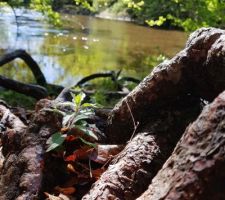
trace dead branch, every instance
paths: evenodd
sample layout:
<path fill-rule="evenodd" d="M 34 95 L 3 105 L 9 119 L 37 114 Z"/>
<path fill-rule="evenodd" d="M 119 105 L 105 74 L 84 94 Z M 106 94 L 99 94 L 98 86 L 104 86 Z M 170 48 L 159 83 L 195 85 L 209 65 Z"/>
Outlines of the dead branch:
<path fill-rule="evenodd" d="M 48 96 L 48 94 L 47 90 L 43 87 L 42 86 L 25 83 L 24 83 L 14 80 L 7 78 L 1 75 L 0 76 L 0 85 L 5 88 L 8 89 L 10 89 L 23 94 L 33 97 L 37 99 L 39 99 L 44 98 Z"/>
<path fill-rule="evenodd" d="M 31 70 L 37 82 L 37 84 L 42 85 L 40 86 L 45 86 L 46 84 L 47 83 L 44 75 L 40 69 L 40 68 L 36 62 L 25 50 L 19 49 L 20 50 L 15 50 L 15 51 L 4 54 L 1 58 L 0 56 L 0 66 L 4 66 L 3 65 L 12 61 L 17 58 L 19 58 L 23 60 L 28 66 Z"/>

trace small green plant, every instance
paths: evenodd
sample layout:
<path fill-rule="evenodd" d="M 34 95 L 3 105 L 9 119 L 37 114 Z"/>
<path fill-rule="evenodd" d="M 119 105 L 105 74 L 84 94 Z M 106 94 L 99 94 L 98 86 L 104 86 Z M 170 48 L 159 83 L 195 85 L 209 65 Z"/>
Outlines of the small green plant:
<path fill-rule="evenodd" d="M 80 132 L 87 135 L 93 139 L 93 140 L 97 140 L 97 138 L 94 132 L 95 129 L 86 122 L 86 120 L 91 117 L 90 116 L 94 115 L 94 109 L 92 109 L 97 107 L 96 104 L 88 103 L 83 103 L 83 102 L 85 98 L 85 94 L 81 92 L 77 95 L 72 94 L 73 98 L 72 102 L 70 102 L 58 103 L 55 108 L 54 107 L 51 111 L 58 113 L 62 115 L 63 115 L 63 123 L 62 121 L 63 128 L 69 130 L 73 128 L 79 132 Z M 57 132 L 51 136 L 47 141 L 48 149 L 45 151 L 51 151 L 62 146 L 64 142 L 68 135 L 67 133 L 63 134 L 59 133 L 61 132 Z M 87 145 L 95 147 L 95 144 L 85 140 L 85 139 L 79 136 L 80 140 Z M 59 110 L 59 107 L 69 107 L 70 109 L 66 112 Z"/>

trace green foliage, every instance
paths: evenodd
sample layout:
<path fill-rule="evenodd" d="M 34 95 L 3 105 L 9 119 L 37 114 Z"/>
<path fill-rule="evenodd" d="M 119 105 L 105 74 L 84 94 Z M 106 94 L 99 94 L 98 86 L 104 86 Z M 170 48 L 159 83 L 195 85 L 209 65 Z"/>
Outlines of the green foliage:
<path fill-rule="evenodd" d="M 70 102 L 59 103 L 56 107 L 51 110 L 48 109 L 48 111 L 57 112 L 55 113 L 62 114 L 63 116 L 63 128 L 70 129 L 74 128 L 82 133 L 87 135 L 95 140 L 97 140 L 97 138 L 93 130 L 93 127 L 89 126 L 85 120 L 89 118 L 90 116 L 94 115 L 94 110 L 92 109 L 96 107 L 96 104 L 88 103 L 83 103 L 83 102 L 85 98 L 85 94 L 81 92 L 77 95 L 71 94 L 73 97 L 72 103 Z M 66 134 L 62 134 L 59 132 L 57 132 L 50 137 L 47 142 L 48 147 L 47 152 L 55 149 L 59 147 L 62 147 L 64 141 L 68 135 Z M 83 138 L 79 137 L 81 141 L 87 145 L 94 147 L 96 145 L 92 143 L 87 141 Z M 59 110 L 59 107 L 66 107 L 66 106 L 70 107 L 71 111 L 66 112 Z"/>
<path fill-rule="evenodd" d="M 6 1 L 2 1 L 2 4 L 1 2 L 0 6 L 2 5 L 3 6 L 7 4 L 12 7 L 20 7 L 22 6 L 33 9 L 40 11 L 45 14 L 48 18 L 48 19 L 52 24 L 56 25 L 60 25 L 61 23 L 60 17 L 59 13 L 55 12 L 52 8 L 54 0 L 4 0 Z"/>
<path fill-rule="evenodd" d="M 66 137 L 66 135 L 64 134 L 59 133 L 61 132 L 57 132 L 51 136 L 47 141 L 46 144 L 49 146 L 47 150 L 45 151 L 48 152 L 57 148 L 61 146 L 63 143 Z"/>
<path fill-rule="evenodd" d="M 75 0 L 76 2 L 93 11 L 98 12 L 104 8 L 111 7 L 111 11 L 118 12 L 118 13 L 123 10 L 127 10 L 128 14 L 134 19 L 140 23 L 146 23 L 151 26 L 156 26 L 170 28 L 172 27 L 181 28 L 187 31 L 191 31 L 203 26 L 225 27 L 225 0 L 194 0 L 190 1 L 184 0 L 113 0 Z"/>
<path fill-rule="evenodd" d="M 184 0 L 144 0 L 144 2 L 138 9 L 130 8 L 129 12 L 137 21 L 141 22 L 145 22 L 151 26 L 174 27 L 182 28 L 187 31 L 191 31 L 203 26 L 211 26 L 220 27 L 225 25 L 225 0 L 194 0 L 190 1 Z M 139 0 L 134 2 L 140 2 Z M 131 0 L 128 1 L 132 2 Z"/>

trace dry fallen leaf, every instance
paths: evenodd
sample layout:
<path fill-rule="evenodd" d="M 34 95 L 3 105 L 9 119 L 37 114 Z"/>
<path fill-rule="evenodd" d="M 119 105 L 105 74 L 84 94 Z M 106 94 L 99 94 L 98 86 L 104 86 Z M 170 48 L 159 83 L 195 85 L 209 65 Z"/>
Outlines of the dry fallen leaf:
<path fill-rule="evenodd" d="M 62 200 L 60 197 L 52 195 L 46 192 L 43 193 L 48 197 L 47 200 Z"/>
<path fill-rule="evenodd" d="M 104 168 L 101 168 L 97 169 L 90 171 L 92 172 L 92 176 L 97 180 L 99 179 L 102 174 L 105 170 Z"/>
<path fill-rule="evenodd" d="M 102 164 L 104 164 L 110 159 L 114 156 L 118 154 L 124 147 L 123 145 L 97 145 L 97 147 L 92 153 L 90 156 L 90 159 L 95 162 Z"/>
<path fill-rule="evenodd" d="M 76 190 L 75 187 L 67 187 L 65 188 L 57 186 L 54 188 L 57 192 L 64 194 L 65 195 L 70 195 L 74 193 L 75 193 Z"/>
<path fill-rule="evenodd" d="M 63 160 L 68 161 L 73 161 L 73 162 L 77 160 L 78 159 L 88 159 L 89 156 L 93 150 L 94 149 L 87 146 L 84 147 L 79 149 L 73 152 L 73 154 L 68 156 Z"/>
<path fill-rule="evenodd" d="M 73 197 L 69 197 L 65 195 L 60 193 L 59 196 L 55 196 L 50 194 L 46 192 L 44 194 L 49 198 L 46 200 L 73 200 L 74 198 Z"/>

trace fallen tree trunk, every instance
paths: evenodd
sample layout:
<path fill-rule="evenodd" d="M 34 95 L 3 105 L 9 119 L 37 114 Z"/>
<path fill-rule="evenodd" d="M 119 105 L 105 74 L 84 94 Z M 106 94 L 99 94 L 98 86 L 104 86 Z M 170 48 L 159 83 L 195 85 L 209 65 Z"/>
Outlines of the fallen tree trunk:
<path fill-rule="evenodd" d="M 178 96 L 182 97 L 183 95 L 190 94 L 195 95 L 207 100 L 212 100 L 221 92 L 225 89 L 225 79 L 221 79 L 225 73 L 225 69 L 223 60 L 225 51 L 224 45 L 225 38 L 224 40 L 225 31 L 219 29 L 209 28 L 202 28 L 191 35 L 187 43 L 186 48 L 170 60 L 164 62 L 154 69 L 152 73 L 148 76 L 128 95 L 117 104 L 112 111 L 108 120 L 108 127 L 106 133 L 111 143 L 124 143 L 130 138 L 134 128 L 133 121 L 142 125 L 146 120 L 146 116 L 157 112 L 162 106 L 166 106 Z"/>
<path fill-rule="evenodd" d="M 161 200 L 165 199 L 182 200 L 205 200 L 209 199 L 212 200 L 225 199 L 225 192 L 223 186 L 225 182 L 225 174 L 224 170 L 225 164 L 225 128 L 224 124 L 225 114 L 225 91 L 214 100 L 214 102 L 206 107 L 198 118 L 191 126 L 187 128 L 184 134 L 170 157 L 154 179 L 148 189 L 138 200 Z"/>

